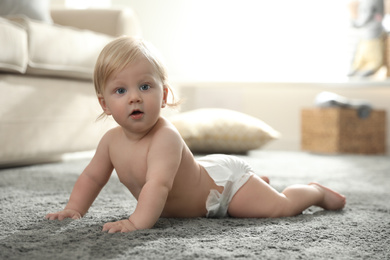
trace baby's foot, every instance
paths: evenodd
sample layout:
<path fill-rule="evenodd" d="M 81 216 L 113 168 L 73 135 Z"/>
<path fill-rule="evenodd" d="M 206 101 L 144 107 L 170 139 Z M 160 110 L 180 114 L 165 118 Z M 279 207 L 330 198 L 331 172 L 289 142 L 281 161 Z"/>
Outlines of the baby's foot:
<path fill-rule="evenodd" d="M 327 210 L 339 210 L 343 208 L 345 206 L 346 202 L 346 197 L 316 182 L 312 182 L 308 184 L 316 188 L 321 191 L 324 195 L 323 201 L 317 205 Z"/>

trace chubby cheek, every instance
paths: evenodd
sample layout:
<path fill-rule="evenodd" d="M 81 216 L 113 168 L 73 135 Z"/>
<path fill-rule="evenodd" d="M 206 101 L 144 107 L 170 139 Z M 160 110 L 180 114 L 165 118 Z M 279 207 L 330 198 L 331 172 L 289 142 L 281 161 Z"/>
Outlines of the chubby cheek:
<path fill-rule="evenodd" d="M 154 101 L 152 102 L 147 103 L 145 102 L 144 106 L 145 112 L 147 112 L 149 114 L 154 114 L 155 116 L 159 116 L 161 111 L 164 106 L 162 99 L 154 99 Z"/>

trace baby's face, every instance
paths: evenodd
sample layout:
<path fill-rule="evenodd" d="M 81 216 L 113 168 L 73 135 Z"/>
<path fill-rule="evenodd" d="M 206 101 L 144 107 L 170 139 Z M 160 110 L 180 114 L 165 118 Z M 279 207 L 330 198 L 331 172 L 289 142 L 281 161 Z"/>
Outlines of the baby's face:
<path fill-rule="evenodd" d="M 99 96 L 99 101 L 107 115 L 112 115 L 118 124 L 132 131 L 142 131 L 151 127 L 156 123 L 160 115 L 161 108 L 165 106 L 167 97 L 168 90 L 164 86 L 155 69 L 146 58 L 140 58 L 123 69 L 108 79 L 102 95 Z"/>

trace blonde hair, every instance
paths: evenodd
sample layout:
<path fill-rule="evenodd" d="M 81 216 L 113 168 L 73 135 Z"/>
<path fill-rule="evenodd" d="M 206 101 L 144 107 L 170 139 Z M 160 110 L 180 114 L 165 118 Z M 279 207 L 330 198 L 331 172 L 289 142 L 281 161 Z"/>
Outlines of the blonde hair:
<path fill-rule="evenodd" d="M 122 36 L 107 44 L 103 49 L 98 57 L 94 71 L 94 83 L 96 94 L 103 94 L 107 81 L 113 74 L 119 72 L 132 63 L 140 57 L 143 57 L 147 59 L 155 69 L 159 76 L 164 86 L 167 87 L 172 96 L 171 98 L 172 102 L 168 102 L 167 105 L 173 107 L 179 106 L 180 102 L 176 101 L 173 91 L 168 82 L 167 72 L 165 66 L 159 57 L 158 53 L 153 46 L 140 38 Z"/>

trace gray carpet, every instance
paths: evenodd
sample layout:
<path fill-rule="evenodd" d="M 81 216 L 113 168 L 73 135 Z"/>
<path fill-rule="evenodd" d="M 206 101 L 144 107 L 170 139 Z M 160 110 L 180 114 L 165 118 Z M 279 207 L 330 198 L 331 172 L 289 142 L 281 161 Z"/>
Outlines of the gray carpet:
<path fill-rule="evenodd" d="M 337 212 L 323 211 L 316 207 L 311 207 L 301 215 L 295 217 L 276 219 L 207 219 L 203 218 L 187 219 L 160 219 L 153 229 L 123 234 L 107 234 L 100 231 L 105 222 L 126 218 L 135 206 L 135 201 L 114 175 L 97 199 L 86 216 L 82 220 L 50 221 L 43 219 L 44 214 L 64 208 L 76 178 L 89 161 L 83 160 L 0 170 L 0 231 L 0 259 L 195 259 L 333 259 L 390 259 L 390 156 L 356 156 L 350 155 L 328 156 L 304 153 L 255 151 L 244 157 L 260 173 L 269 176 L 274 187 L 279 190 L 290 184 L 316 181 L 331 187 L 347 196 L 347 205 L 345 209 Z"/>

